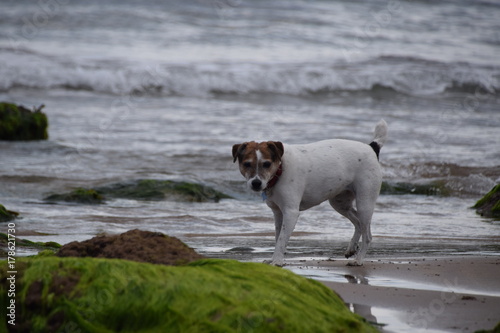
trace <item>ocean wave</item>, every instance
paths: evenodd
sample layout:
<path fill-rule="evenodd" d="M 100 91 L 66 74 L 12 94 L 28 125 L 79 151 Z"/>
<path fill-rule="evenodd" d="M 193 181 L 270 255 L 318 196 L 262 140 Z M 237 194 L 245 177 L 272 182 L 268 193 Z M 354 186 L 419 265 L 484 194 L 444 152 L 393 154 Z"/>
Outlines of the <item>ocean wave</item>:
<path fill-rule="evenodd" d="M 8 91 L 14 88 L 83 90 L 116 95 L 137 94 L 157 96 L 202 96 L 214 94 L 279 94 L 299 96 L 319 94 L 331 94 L 344 92 L 359 93 L 369 93 L 387 90 L 414 96 L 433 95 L 451 92 L 491 94 L 498 94 L 500 90 L 500 69 L 461 63 L 445 63 L 414 58 L 388 56 L 355 63 L 336 62 L 332 63 L 188 63 L 181 64 L 157 63 L 145 64 L 108 59 L 92 60 L 70 59 L 66 57 L 50 56 L 26 50 L 20 52 L 14 49 L 0 48 L 0 91 Z"/>
<path fill-rule="evenodd" d="M 497 184 L 500 179 L 500 170 L 497 165 L 493 166 L 467 166 L 453 163 L 429 162 L 419 163 L 398 163 L 394 162 L 384 165 L 384 180 L 387 182 L 384 189 L 385 194 L 421 194 L 434 195 L 457 196 L 475 196 L 479 197 L 488 192 L 491 188 Z"/>

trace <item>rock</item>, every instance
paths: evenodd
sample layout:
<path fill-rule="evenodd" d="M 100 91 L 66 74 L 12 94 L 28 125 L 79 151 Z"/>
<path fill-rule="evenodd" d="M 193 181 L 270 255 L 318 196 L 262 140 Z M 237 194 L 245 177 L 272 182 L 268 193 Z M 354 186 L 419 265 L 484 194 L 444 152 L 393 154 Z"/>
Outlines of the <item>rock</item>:
<path fill-rule="evenodd" d="M 52 202 L 56 202 L 61 201 L 86 204 L 101 204 L 105 201 L 103 196 L 95 190 L 82 188 L 77 188 L 71 192 L 62 194 L 54 194 L 44 198 L 45 201 Z"/>
<path fill-rule="evenodd" d="M 0 140 L 43 140 L 48 139 L 48 134 L 47 130 L 48 126 L 48 120 L 46 115 L 41 111 L 45 105 L 42 105 L 32 111 L 22 106 L 4 102 L 0 102 Z"/>
<path fill-rule="evenodd" d="M 500 322 L 498 322 L 496 326 L 491 330 L 481 330 L 474 332 L 477 333 L 500 333 Z"/>
<path fill-rule="evenodd" d="M 97 191 L 108 197 L 142 200 L 168 200 L 194 202 L 217 202 L 222 199 L 231 197 L 212 188 L 204 185 L 187 182 L 180 182 L 167 180 L 143 179 L 124 183 L 118 183 L 103 187 L 97 188 Z"/>
<path fill-rule="evenodd" d="M 225 251 L 228 252 L 239 252 L 246 253 L 255 251 L 255 249 L 250 247 L 234 247 Z"/>
<path fill-rule="evenodd" d="M 134 261 L 168 265 L 176 265 L 185 264 L 202 258 L 204 258 L 178 239 L 174 237 L 170 237 L 158 232 L 143 231 L 136 229 L 118 235 L 110 236 L 97 236 L 89 240 L 81 242 L 72 242 L 63 246 L 56 255 L 60 257 L 88 257 L 125 259 Z"/>
<path fill-rule="evenodd" d="M 0 203 L 0 222 L 7 222 L 12 220 L 16 218 L 19 214 L 19 213 L 14 211 L 8 210 L 2 205 Z"/>
<path fill-rule="evenodd" d="M 203 185 L 194 183 L 165 180 L 144 179 L 121 183 L 117 183 L 93 189 L 78 188 L 72 192 L 47 196 L 44 200 L 50 202 L 57 202 L 61 201 L 88 204 L 101 204 L 105 202 L 106 198 L 116 198 L 140 200 L 164 200 L 194 202 L 218 202 L 223 199 L 231 197 L 210 187 Z"/>
<path fill-rule="evenodd" d="M 476 213 L 482 216 L 487 217 L 500 218 L 500 184 L 494 186 L 491 190 L 472 207 L 476 209 Z"/>
<path fill-rule="evenodd" d="M 60 332 L 73 331 L 96 332 L 333 332 L 379 332 L 357 315 L 352 313 L 334 292 L 318 282 L 304 278 L 284 269 L 257 263 L 242 263 L 231 260 L 204 259 L 185 266 L 170 266 L 141 263 L 125 260 L 93 258 L 62 258 L 48 257 L 17 259 L 16 264 L 17 273 L 16 278 L 15 328 L 3 320 L 0 324 L 0 331 L 7 331 L 7 327 L 22 332 Z M 9 304 L 8 291 L 10 285 L 6 270 L 0 270 L 0 304 Z"/>
<path fill-rule="evenodd" d="M 61 245 L 55 242 L 35 242 L 28 240 L 15 237 L 15 248 L 17 253 L 21 249 L 25 251 L 27 250 L 48 251 L 52 254 L 60 248 L 61 248 Z M 7 257 L 8 253 L 4 250 L 9 248 L 8 244 L 12 239 L 9 240 L 8 234 L 0 233 L 0 245 L 3 247 L 0 250 L 0 257 Z"/>
<path fill-rule="evenodd" d="M 451 193 L 450 189 L 446 187 L 445 181 L 433 181 L 429 183 L 418 184 L 401 182 L 383 182 L 382 185 L 380 194 L 405 194 L 426 195 L 449 196 Z"/>

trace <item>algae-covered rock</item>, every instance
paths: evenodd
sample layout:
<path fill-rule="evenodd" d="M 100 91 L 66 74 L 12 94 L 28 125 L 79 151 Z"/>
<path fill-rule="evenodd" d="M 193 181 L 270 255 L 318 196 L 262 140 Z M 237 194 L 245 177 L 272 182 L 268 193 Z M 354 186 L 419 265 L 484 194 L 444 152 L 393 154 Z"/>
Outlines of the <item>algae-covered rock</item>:
<path fill-rule="evenodd" d="M 117 183 L 92 189 L 79 188 L 69 193 L 55 194 L 49 196 L 43 199 L 49 202 L 56 202 L 61 201 L 86 204 L 100 204 L 105 202 L 106 198 L 116 198 L 140 200 L 166 200 L 192 202 L 218 202 L 223 199 L 231 197 L 208 186 L 195 183 L 164 180 L 144 179 L 121 183 Z"/>
<path fill-rule="evenodd" d="M 199 184 L 187 182 L 182 182 L 167 180 L 144 179 L 142 180 L 135 180 L 130 182 L 118 183 L 103 187 L 97 188 L 97 191 L 108 197 L 142 200 L 172 200 L 192 202 L 217 202 L 225 198 L 231 197 L 210 187 Z"/>
<path fill-rule="evenodd" d="M 44 105 L 32 111 L 20 105 L 11 104 L 11 103 L 0 102 L 0 140 L 44 140 L 48 138 L 48 131 L 47 133 L 48 123 L 47 117 L 41 110 L 43 109 Z"/>
<path fill-rule="evenodd" d="M 61 201 L 86 204 L 100 204 L 104 203 L 104 197 L 94 189 L 78 188 L 68 193 L 60 194 L 54 194 L 44 198 L 45 201 L 52 202 L 56 202 Z"/>
<path fill-rule="evenodd" d="M 476 209 L 476 212 L 482 216 L 489 217 L 500 218 L 500 183 L 494 187 L 482 198 L 472 207 Z"/>
<path fill-rule="evenodd" d="M 380 193 L 388 195 L 395 194 L 408 194 L 423 195 L 450 196 L 450 189 L 447 188 L 444 181 L 433 181 L 429 183 L 418 184 L 402 182 L 383 182 Z"/>
<path fill-rule="evenodd" d="M 474 332 L 477 333 L 500 333 L 500 322 L 498 322 L 496 326 L 491 330 L 481 330 Z"/>
<path fill-rule="evenodd" d="M 55 250 L 61 248 L 61 245 L 56 242 L 51 241 L 47 242 L 34 242 L 26 239 L 18 238 L 16 237 L 15 241 L 16 243 L 16 247 L 34 248 L 41 249 L 51 249 Z M 7 234 L 1 233 L 0 234 L 0 243 L 7 242 L 8 238 Z"/>
<path fill-rule="evenodd" d="M 200 260 L 185 266 L 167 266 L 113 259 L 44 257 L 33 259 L 21 259 L 17 261 L 15 322 L 17 331 L 30 332 L 181 332 L 378 332 L 349 310 L 336 294 L 318 282 L 301 277 L 287 270 L 256 263 L 242 263 L 230 260 Z M 4 332 L 10 318 L 5 312 L 9 303 L 7 273 L 2 269 L 0 291 L 2 314 L 8 321 L 2 321 L 0 329 Z"/>
<path fill-rule="evenodd" d="M 15 237 L 15 238 L 10 237 L 6 234 L 0 232 L 0 245 L 2 249 L 0 249 L 0 257 L 6 257 L 7 253 L 4 249 L 8 249 L 9 242 L 15 241 L 15 247 L 17 252 L 24 250 L 49 251 L 53 253 L 59 249 L 61 245 L 55 242 L 35 242 L 25 239 Z"/>
<path fill-rule="evenodd" d="M 2 205 L 0 203 L 0 222 L 7 222 L 12 220 L 16 218 L 19 214 L 19 213 L 14 211 L 8 210 Z"/>
<path fill-rule="evenodd" d="M 56 255 L 62 257 L 87 257 L 110 258 L 125 259 L 134 261 L 168 265 L 175 265 L 184 264 L 204 258 L 191 248 L 175 237 L 171 237 L 158 232 L 143 231 L 136 229 L 125 232 L 119 235 L 107 236 L 97 236 L 91 239 L 80 242 L 72 242 L 63 246 Z"/>

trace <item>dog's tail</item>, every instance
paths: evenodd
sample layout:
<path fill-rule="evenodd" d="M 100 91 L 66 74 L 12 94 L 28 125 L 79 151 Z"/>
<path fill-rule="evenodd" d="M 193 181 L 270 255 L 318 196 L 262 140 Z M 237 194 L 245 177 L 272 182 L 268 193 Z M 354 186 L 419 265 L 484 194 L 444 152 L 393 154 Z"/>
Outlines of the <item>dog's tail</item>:
<path fill-rule="evenodd" d="M 369 144 L 377 155 L 377 158 L 379 158 L 379 154 L 380 150 L 386 142 L 388 134 L 388 126 L 386 122 L 382 119 L 377 123 L 377 124 L 375 128 L 373 141 Z"/>

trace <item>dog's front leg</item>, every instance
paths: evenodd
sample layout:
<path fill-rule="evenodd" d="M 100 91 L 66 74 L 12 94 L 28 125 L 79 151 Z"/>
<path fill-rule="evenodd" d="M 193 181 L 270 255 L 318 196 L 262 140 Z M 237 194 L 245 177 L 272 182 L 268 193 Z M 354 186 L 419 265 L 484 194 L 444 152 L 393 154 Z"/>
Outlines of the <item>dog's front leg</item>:
<path fill-rule="evenodd" d="M 275 225 L 275 241 L 278 242 L 279 235 L 280 235 L 283 223 L 283 215 L 280 209 L 278 208 L 273 210 Z"/>
<path fill-rule="evenodd" d="M 266 201 L 267 205 L 271 208 L 272 211 L 274 216 L 275 228 L 275 240 L 277 243 L 279 235 L 281 231 L 283 220 L 283 214 L 281 210 L 278 205 L 271 201 Z"/>
<path fill-rule="evenodd" d="M 295 226 L 299 216 L 299 209 L 288 209 L 281 213 L 283 218 L 281 225 L 281 227 L 278 234 L 278 226 L 276 226 L 276 244 L 274 253 L 272 259 L 271 264 L 277 266 L 284 266 L 284 256 L 287 244 L 290 238 Z"/>

